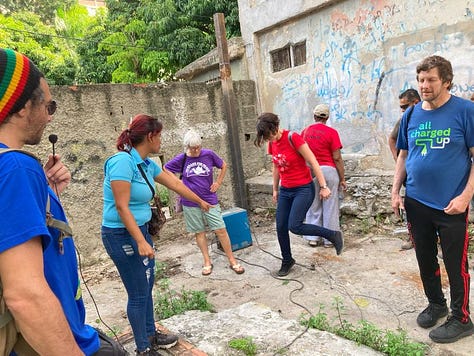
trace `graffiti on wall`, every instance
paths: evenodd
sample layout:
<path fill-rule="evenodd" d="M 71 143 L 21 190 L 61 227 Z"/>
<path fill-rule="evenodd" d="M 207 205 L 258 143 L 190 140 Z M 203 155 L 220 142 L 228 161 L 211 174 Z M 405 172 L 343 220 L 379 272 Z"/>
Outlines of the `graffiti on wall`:
<path fill-rule="evenodd" d="M 430 36 L 420 36 L 420 42 L 415 41 L 421 29 L 419 18 L 407 19 L 406 14 L 417 7 L 417 12 L 423 11 L 420 7 L 433 5 L 439 1 L 420 1 L 414 4 L 394 4 L 390 1 L 371 1 L 372 6 L 362 5 L 357 9 L 342 6 L 325 11 L 331 16 L 314 16 L 308 20 L 308 31 L 312 48 L 307 48 L 309 71 L 285 77 L 281 84 L 281 90 L 274 103 L 274 108 L 280 115 L 287 126 L 292 129 L 300 129 L 311 121 L 311 109 L 315 104 L 323 102 L 330 104 L 331 114 L 331 121 L 341 133 L 341 137 L 351 139 L 355 144 L 350 148 L 350 152 L 375 153 L 379 150 L 378 143 L 372 139 L 374 132 L 388 133 L 400 114 L 398 106 L 398 96 L 400 92 L 411 87 L 416 88 L 416 66 L 421 59 L 432 54 L 439 54 L 452 61 L 455 77 L 452 93 L 462 97 L 468 97 L 474 93 L 474 68 L 472 62 L 474 47 L 471 43 L 470 35 L 460 31 L 456 31 L 444 24 L 432 29 Z M 370 128 L 362 134 L 353 129 L 354 125 Z M 472 12 L 466 12 L 466 16 L 472 16 Z M 400 38 L 399 43 L 393 38 Z"/>

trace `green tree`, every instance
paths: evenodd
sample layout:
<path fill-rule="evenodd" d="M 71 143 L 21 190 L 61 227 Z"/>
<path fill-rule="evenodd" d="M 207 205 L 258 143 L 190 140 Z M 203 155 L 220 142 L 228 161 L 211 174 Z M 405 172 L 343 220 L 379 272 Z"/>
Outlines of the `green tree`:
<path fill-rule="evenodd" d="M 51 24 L 54 23 L 55 18 L 56 14 L 56 10 L 61 8 L 65 10 L 67 9 L 75 3 L 77 3 L 77 0 L 2 0 L 2 2 L 0 5 L 0 12 L 9 15 L 16 12 L 25 11 L 31 12 L 36 14 L 40 17 L 43 22 Z"/>
<path fill-rule="evenodd" d="M 228 37 L 241 35 L 238 19 L 238 9 L 236 0 L 134 0 L 108 0 L 109 20 L 108 27 L 110 34 L 99 44 L 99 50 L 108 53 L 108 63 L 117 66 L 112 77 L 114 82 L 170 80 L 176 71 L 207 53 L 216 46 L 213 19 L 213 13 L 222 12 L 226 15 L 226 24 Z"/>
<path fill-rule="evenodd" d="M 69 84 L 74 82 L 75 75 L 77 68 L 77 57 L 64 38 L 58 35 L 54 28 L 43 23 L 38 15 L 28 12 L 20 11 L 11 16 L 0 15 L 0 47 L 11 48 L 27 55 L 43 72 L 48 80 L 51 84 Z"/>
<path fill-rule="evenodd" d="M 70 46 L 77 53 L 78 61 L 75 82 L 80 84 L 93 83 L 110 83 L 112 79 L 112 73 L 115 67 L 107 62 L 107 54 L 99 51 L 98 47 L 100 42 L 107 36 L 106 25 L 107 14 L 105 9 L 98 9 L 95 16 L 90 16 L 86 8 L 77 4 L 72 6 L 66 11 L 60 9 L 57 16 L 56 27 L 65 37 Z"/>
<path fill-rule="evenodd" d="M 112 82 L 128 83 L 143 82 L 154 82 L 169 79 L 170 75 L 170 71 L 168 68 L 168 58 L 166 53 L 161 51 L 156 51 L 150 48 L 146 38 L 146 25 L 143 20 L 135 19 L 127 23 L 124 17 L 120 17 L 113 23 L 117 28 L 121 28 L 121 31 L 114 32 L 105 38 L 99 45 L 99 51 L 108 53 L 107 59 L 107 63 L 116 67 L 112 74 Z"/>
<path fill-rule="evenodd" d="M 168 52 L 171 65 L 181 68 L 207 53 L 216 46 L 215 33 L 213 15 L 220 12 L 225 15 L 227 37 L 240 36 L 240 27 L 238 19 L 238 7 L 237 0 L 143 0 L 141 6 L 137 11 L 138 15 L 142 17 L 149 26 L 147 28 L 151 46 Z"/>

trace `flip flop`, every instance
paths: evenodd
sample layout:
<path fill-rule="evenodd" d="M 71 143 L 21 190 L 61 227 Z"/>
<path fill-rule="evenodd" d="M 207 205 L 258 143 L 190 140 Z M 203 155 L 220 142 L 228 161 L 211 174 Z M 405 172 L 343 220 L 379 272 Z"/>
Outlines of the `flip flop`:
<path fill-rule="evenodd" d="M 245 270 L 238 262 L 237 264 L 228 266 L 237 274 L 242 274 L 246 271 Z"/>
<path fill-rule="evenodd" d="M 203 276 L 207 276 L 211 274 L 213 269 L 213 264 L 209 265 L 211 266 L 203 266 L 202 269 L 202 274 Z"/>

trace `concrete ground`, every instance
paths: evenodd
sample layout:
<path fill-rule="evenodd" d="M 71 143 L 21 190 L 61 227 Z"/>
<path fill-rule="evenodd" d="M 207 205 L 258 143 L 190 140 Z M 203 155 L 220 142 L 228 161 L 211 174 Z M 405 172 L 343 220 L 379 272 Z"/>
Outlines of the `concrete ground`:
<path fill-rule="evenodd" d="M 399 327 L 406 331 L 410 339 L 429 345 L 428 355 L 473 355 L 474 335 L 448 345 L 435 344 L 428 337 L 428 330 L 418 327 L 415 320 L 417 315 L 427 305 L 420 282 L 414 251 L 400 251 L 401 239 L 393 233 L 397 228 L 389 224 L 372 233 L 348 223 L 344 224 L 346 246 L 342 256 L 336 256 L 334 249 L 309 247 L 300 237 L 292 235 L 293 256 L 298 263 L 286 279 L 274 276 L 280 265 L 278 245 L 273 222 L 257 217 L 251 217 L 253 245 L 234 252 L 246 270 L 245 274 L 237 275 L 228 266 L 227 259 L 213 242 L 210 246 L 214 269 L 210 276 L 201 276 L 201 255 L 193 239 L 186 236 L 158 243 L 156 259 L 167 264 L 166 273 L 174 290 L 201 290 L 206 292 L 215 309 L 213 313 L 192 311 L 158 322 L 166 329 L 181 336 L 181 343 L 162 354 L 169 355 L 244 355 L 228 347 L 228 341 L 251 336 L 258 349 L 257 355 L 376 355 L 375 351 L 329 333 L 312 329 L 308 331 L 297 322 L 300 316 L 324 312 L 334 326 L 341 318 L 355 325 L 361 320 L 369 321 L 380 329 L 396 331 Z M 132 355 L 134 347 L 125 312 L 126 296 L 112 264 L 106 263 L 86 270 L 84 274 L 103 320 L 120 334 Z M 95 326 L 99 325 L 91 298 L 84 292 L 88 313 L 88 322 Z M 443 273 L 444 289 L 449 303 L 449 290 L 445 273 Z M 340 307 L 336 309 L 336 299 Z"/>

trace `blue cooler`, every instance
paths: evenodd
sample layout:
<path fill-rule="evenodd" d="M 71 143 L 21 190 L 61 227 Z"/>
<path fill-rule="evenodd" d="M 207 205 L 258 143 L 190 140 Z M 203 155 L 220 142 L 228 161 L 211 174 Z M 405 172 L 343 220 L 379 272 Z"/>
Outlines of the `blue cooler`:
<path fill-rule="evenodd" d="M 248 218 L 246 210 L 238 207 L 237 207 L 222 211 L 222 216 L 225 223 L 230 240 L 232 249 L 232 251 L 238 250 L 252 245 L 252 240 Z M 222 248 L 218 242 L 218 246 L 222 251 Z"/>

